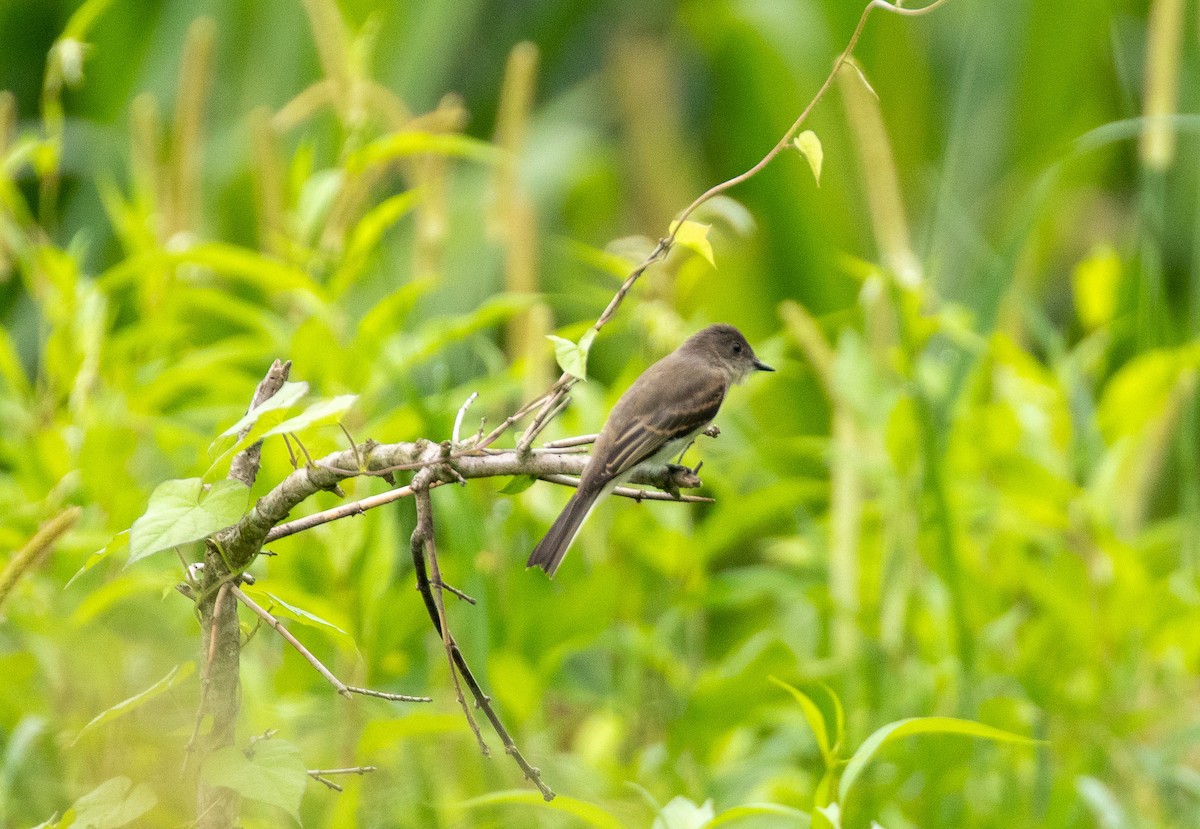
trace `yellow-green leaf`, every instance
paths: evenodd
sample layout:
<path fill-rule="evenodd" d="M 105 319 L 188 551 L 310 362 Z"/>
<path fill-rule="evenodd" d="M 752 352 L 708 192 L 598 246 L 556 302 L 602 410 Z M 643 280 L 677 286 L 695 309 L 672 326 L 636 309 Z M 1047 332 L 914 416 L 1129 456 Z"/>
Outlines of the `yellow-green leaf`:
<path fill-rule="evenodd" d="M 674 236 L 675 243 L 689 249 L 703 257 L 712 267 L 716 267 L 713 249 L 708 237 L 711 226 L 688 220 L 681 223 L 673 221 L 669 229 Z"/>
<path fill-rule="evenodd" d="M 300 804 L 308 778 L 306 768 L 296 747 L 285 740 L 259 740 L 250 750 L 245 752 L 236 746 L 228 746 L 213 753 L 204 761 L 201 771 L 202 778 L 211 785 L 229 788 L 248 798 L 275 806 L 285 811 L 298 821 Z"/>
<path fill-rule="evenodd" d="M 823 146 L 814 131 L 806 130 L 793 138 L 793 144 L 796 148 L 806 159 L 813 173 L 817 185 L 819 188 L 823 159 Z"/>
<path fill-rule="evenodd" d="M 168 674 L 145 690 L 112 706 L 96 716 L 83 727 L 72 742 L 72 746 L 90 731 L 119 717 L 139 707 L 188 678 L 195 671 L 195 662 L 188 661 L 174 667 Z"/>
<path fill-rule="evenodd" d="M 583 336 L 578 343 L 555 335 L 546 335 L 554 343 L 556 360 L 563 371 L 585 382 L 587 378 L 587 363 L 590 347 L 596 335 L 595 328 L 590 328 Z"/>
<path fill-rule="evenodd" d="M 87 827 L 91 829 L 118 829 L 136 820 L 157 804 L 157 796 L 147 784 L 141 782 L 135 786 L 129 777 L 119 776 L 108 780 L 77 800 L 67 811 L 63 820 L 54 825 L 61 827 Z"/>
<path fill-rule="evenodd" d="M 133 523 L 130 535 L 128 565 L 154 553 L 204 538 L 237 522 L 245 513 L 248 506 L 250 489 L 238 480 L 220 480 L 207 485 L 199 478 L 163 481 L 152 493 L 146 512 Z"/>
<path fill-rule="evenodd" d="M 263 433 L 263 437 L 295 432 L 319 426 L 329 425 L 338 422 L 343 414 L 353 405 L 358 396 L 354 394 L 346 394 L 318 401 L 310 405 L 302 412 L 277 425 Z"/>
<path fill-rule="evenodd" d="M 1118 289 L 1121 276 L 1121 264 L 1117 251 L 1110 245 L 1105 244 L 1094 247 L 1087 257 L 1077 264 L 1072 274 L 1072 280 L 1077 314 L 1083 326 L 1091 331 L 1112 322 L 1117 307 Z"/>

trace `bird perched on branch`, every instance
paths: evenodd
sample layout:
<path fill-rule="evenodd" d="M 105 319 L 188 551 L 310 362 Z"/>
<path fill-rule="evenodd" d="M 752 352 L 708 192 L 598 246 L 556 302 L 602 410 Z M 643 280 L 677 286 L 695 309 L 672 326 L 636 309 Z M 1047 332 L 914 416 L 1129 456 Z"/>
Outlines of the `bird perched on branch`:
<path fill-rule="evenodd" d="M 527 567 L 539 566 L 552 578 L 589 512 L 641 463 L 666 461 L 683 450 L 715 417 L 729 387 L 744 380 L 751 372 L 775 370 L 758 359 L 740 330 L 728 324 L 714 324 L 693 335 L 670 354 L 648 367 L 620 398 L 595 441 L 593 454 L 583 471 L 579 487 L 527 561 Z"/>

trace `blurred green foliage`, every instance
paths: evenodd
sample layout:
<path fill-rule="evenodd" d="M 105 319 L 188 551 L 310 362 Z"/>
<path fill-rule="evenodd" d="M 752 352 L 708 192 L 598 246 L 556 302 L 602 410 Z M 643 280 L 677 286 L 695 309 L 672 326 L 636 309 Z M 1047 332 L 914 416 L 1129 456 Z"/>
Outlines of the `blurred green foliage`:
<path fill-rule="evenodd" d="M 706 322 L 738 324 L 779 373 L 733 392 L 720 417 L 721 437 L 698 446 L 712 507 L 610 502 L 595 514 L 554 583 L 520 565 L 567 495 L 546 483 L 506 496 L 497 480 L 433 493 L 446 578 L 480 601 L 450 607 L 453 629 L 526 753 L 562 796 L 547 808 L 504 757 L 482 758 L 450 692 L 444 656 L 415 593 L 406 542 L 415 520 L 409 502 L 281 540 L 254 569 L 261 595 L 345 682 L 435 697 L 428 707 L 339 698 L 279 637 L 260 629 L 243 653 L 243 738 L 279 731 L 268 757 L 291 769 L 375 765 L 379 771 L 245 802 L 244 826 L 281 825 L 295 806 L 305 826 L 601 826 L 799 825 L 831 789 L 825 773 L 884 726 L 917 717 L 959 717 L 1046 741 L 1033 747 L 934 735 L 887 741 L 839 810 L 844 827 L 1189 827 L 1200 813 L 1200 573 L 1198 117 L 1198 60 L 1195 7 L 1177 3 L 953 0 L 928 18 L 874 17 L 855 55 L 862 74 L 845 72 L 809 121 L 825 150 L 820 189 L 798 151 L 703 210 L 719 268 L 681 250 L 647 275 L 590 350 L 589 375 L 547 436 L 592 432 L 638 371 Z M 840 0 L 689 0 L 681 3 L 287 0 L 242 4 L 6 1 L 0 13 L 0 367 L 0 546 L 21 572 L 0 600 L 0 827 L 25 827 L 64 813 L 77 824 L 178 826 L 194 820 L 194 763 L 181 772 L 198 702 L 198 628 L 169 553 L 125 567 L 122 554 L 83 564 L 140 516 L 159 482 L 208 472 L 212 441 L 239 418 L 270 361 L 280 356 L 318 396 L 360 395 L 342 422 L 358 440 L 444 439 L 468 394 L 481 393 L 467 417 L 497 422 L 554 376 L 552 332 L 576 341 L 614 293 L 627 261 L 703 189 L 754 164 L 813 95 L 862 9 Z M 291 470 L 277 437 L 266 443 L 258 496 Z M 256 781 L 266 761 L 225 758 L 217 776 Z M 327 426 L 304 434 L 314 458 L 346 443 Z M 843 705 L 845 739 L 835 755 L 812 724 L 834 722 Z M 43 548 L 34 535 L 52 517 L 71 529 Z M 347 482 L 348 499 L 384 489 L 373 479 Z M 328 492 L 305 506 L 314 511 L 340 502 Z"/>

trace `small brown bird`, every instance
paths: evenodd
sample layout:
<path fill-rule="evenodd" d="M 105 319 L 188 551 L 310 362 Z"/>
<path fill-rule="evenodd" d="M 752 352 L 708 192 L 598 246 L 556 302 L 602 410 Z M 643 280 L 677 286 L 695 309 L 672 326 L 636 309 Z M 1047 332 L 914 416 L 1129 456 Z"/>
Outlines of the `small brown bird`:
<path fill-rule="evenodd" d="M 671 353 L 646 369 L 617 402 L 596 440 L 593 454 L 583 471 L 579 487 L 527 561 L 527 567 L 539 566 L 552 578 L 589 512 L 641 463 L 666 461 L 685 449 L 689 442 L 714 419 L 729 387 L 744 380 L 753 370 L 771 371 L 775 370 L 758 359 L 740 331 L 729 324 L 715 324 L 696 333 Z"/>

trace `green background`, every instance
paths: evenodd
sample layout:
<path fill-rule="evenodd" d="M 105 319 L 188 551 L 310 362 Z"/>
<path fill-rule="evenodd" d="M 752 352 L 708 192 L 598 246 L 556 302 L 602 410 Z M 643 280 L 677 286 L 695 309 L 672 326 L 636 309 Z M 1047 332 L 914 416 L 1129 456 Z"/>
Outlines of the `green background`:
<path fill-rule="evenodd" d="M 873 16 L 855 53 L 878 102 L 849 76 L 834 85 L 807 122 L 824 144 L 820 187 L 795 149 L 693 217 L 710 225 L 717 269 L 685 249 L 649 271 L 592 346 L 589 376 L 546 438 L 591 432 L 642 368 L 710 321 L 735 323 L 776 371 L 732 391 L 717 421 L 723 433 L 693 449 L 714 506 L 609 501 L 594 514 L 553 583 L 522 564 L 568 494 L 545 482 L 512 496 L 491 480 L 432 493 L 443 573 L 479 602 L 450 604 L 450 624 L 525 753 L 560 794 L 598 805 L 615 825 L 650 826 L 675 796 L 722 811 L 762 802 L 810 812 L 826 767 L 800 706 L 770 675 L 804 689 L 832 722 L 831 688 L 846 708 L 845 758 L 878 727 L 909 717 L 958 716 L 1045 741 L 1033 747 L 940 735 L 908 737 L 884 748 L 841 807 L 845 827 L 1190 827 L 1200 814 L 1200 469 L 1196 379 L 1200 327 L 1196 115 L 1159 119 L 1177 144 L 1156 162 L 1139 144 L 1151 68 L 1177 44 L 1180 63 L 1160 76 L 1183 114 L 1197 109 L 1198 16 L 1192 3 L 1154 30 L 1143 3 L 952 0 L 928 17 Z M 43 522 L 72 504 L 83 508 L 75 527 L 7 595 L 0 635 L 0 827 L 36 825 L 117 775 L 148 787 L 155 803 L 137 825 L 175 827 L 194 820 L 194 761 L 181 772 L 200 691 L 196 675 L 80 736 L 88 721 L 202 653 L 178 558 L 166 552 L 130 566 L 114 553 L 65 587 L 87 558 L 142 514 L 157 483 L 205 474 L 213 438 L 238 419 L 272 358 L 290 359 L 315 396 L 360 395 L 342 423 L 357 440 L 445 439 L 466 396 L 480 392 L 465 421 L 496 423 L 557 375 L 549 332 L 576 340 L 605 307 L 629 265 L 604 254 L 644 251 L 695 196 L 759 160 L 815 94 L 862 9 L 843 0 L 646 2 L 91 2 L 84 22 L 71 4 L 5 0 L 0 3 L 0 86 L 10 118 L 0 161 L 0 551 L 18 550 Z M 430 706 L 342 700 L 269 629 L 258 630 L 244 651 L 242 741 L 276 728 L 308 768 L 376 765 L 339 795 L 310 781 L 300 811 L 304 826 L 576 826 L 582 818 L 530 802 L 470 803 L 525 784 L 490 734 L 494 757 L 482 758 L 454 700 L 444 656 L 413 587 L 410 502 L 282 540 L 253 569 L 261 589 L 340 628 L 285 621 L 345 682 L 435 697 Z M 531 108 L 499 131 L 520 137 L 514 154 L 494 150 L 510 51 L 525 40 L 539 52 Z M 404 132 L 418 136 L 417 155 L 364 167 L 364 147 Z M 291 471 L 285 446 L 267 441 L 256 497 Z M 327 426 L 300 435 L 313 458 L 346 446 L 341 431 Z M 198 18 L 214 22 L 208 63 L 183 45 Z M 247 800 L 245 826 L 286 825 L 284 810 Z M 80 77 L 59 38 L 72 20 L 84 48 Z M 680 803 L 656 819 L 663 829 L 702 826 Z M 335 91 L 294 117 L 296 96 L 320 82 Z M 348 499 L 386 490 L 381 480 L 348 481 Z M 472 137 L 449 156 L 429 129 Z M 754 816 L 745 826 L 800 826 L 797 816 Z M 324 492 L 295 514 L 341 503 Z"/>

